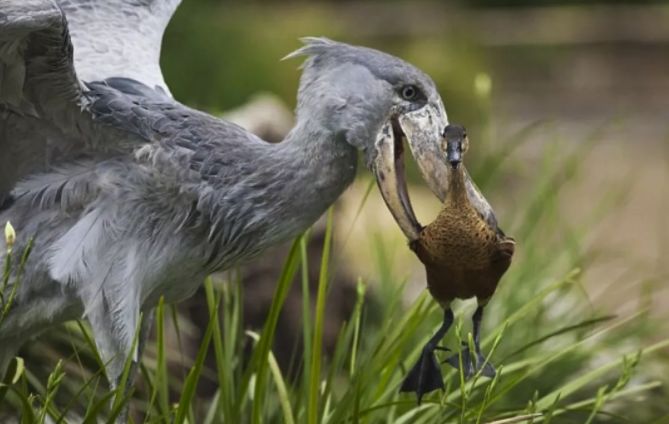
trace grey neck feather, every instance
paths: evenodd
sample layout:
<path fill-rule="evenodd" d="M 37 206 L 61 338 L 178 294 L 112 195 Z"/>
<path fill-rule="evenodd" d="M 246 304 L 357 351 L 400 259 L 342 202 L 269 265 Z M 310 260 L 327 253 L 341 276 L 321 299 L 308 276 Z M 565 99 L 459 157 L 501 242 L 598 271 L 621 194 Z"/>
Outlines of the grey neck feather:
<path fill-rule="evenodd" d="M 299 121 L 287 136 L 284 141 L 276 145 L 276 161 L 282 163 L 293 175 L 293 179 L 286 178 L 284 198 L 293 200 L 295 206 L 285 205 L 289 208 L 300 208 L 291 212 L 299 214 L 306 213 L 310 221 L 317 219 L 340 195 L 354 179 L 356 171 L 357 159 L 357 150 L 342 138 L 338 137 L 331 131 L 310 120 L 303 119 Z"/>
<path fill-rule="evenodd" d="M 357 150 L 341 138 L 312 120 L 298 118 L 298 122 L 282 142 L 275 144 L 258 143 L 253 145 L 255 160 L 252 173 L 245 178 L 245 187 L 241 187 L 233 196 L 228 186 L 224 193 L 236 211 L 238 222 L 243 223 L 243 227 L 234 232 L 243 239 L 229 244 L 235 251 L 225 252 L 225 262 L 232 261 L 257 253 L 274 244 L 291 239 L 314 223 L 340 195 L 353 180 L 356 174 Z"/>

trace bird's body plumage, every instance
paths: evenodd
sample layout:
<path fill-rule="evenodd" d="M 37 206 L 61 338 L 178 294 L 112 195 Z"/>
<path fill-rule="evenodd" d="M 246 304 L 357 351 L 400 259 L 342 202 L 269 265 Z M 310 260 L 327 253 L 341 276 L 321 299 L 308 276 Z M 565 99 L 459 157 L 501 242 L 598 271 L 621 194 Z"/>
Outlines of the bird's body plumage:
<path fill-rule="evenodd" d="M 502 275 L 510 265 L 514 247 L 513 241 L 505 236 L 496 226 L 491 226 L 469 200 L 465 185 L 465 171 L 463 167 L 451 171 L 448 194 L 438 217 L 421 231 L 420 238 L 412 243 L 412 247 L 426 268 L 428 288 L 432 296 L 442 305 L 448 305 L 452 300 L 477 297 L 483 304 L 492 296 Z"/>
<path fill-rule="evenodd" d="M 88 81 L 78 80 L 75 65 L 92 77 L 100 56 L 93 55 L 94 63 L 72 61 L 66 18 L 52 1 L 32 1 L 1 6 L 6 15 L 3 25 L 21 35 L 10 39 L 10 31 L 0 34 L 0 53 L 6 53 L 10 44 L 23 44 L 2 57 L 4 70 L 24 74 L 23 91 L 0 91 L 1 204 L 0 222 L 12 221 L 20 236 L 14 251 L 20 251 L 33 236 L 34 246 L 11 315 L 0 325 L 0 341 L 21 339 L 38 334 L 50 324 L 84 316 L 91 322 L 103 355 L 113 358 L 130 347 L 141 309 L 154 305 L 160 296 L 175 302 L 192 294 L 207 273 L 229 267 L 255 255 L 270 246 L 289 239 L 312 224 L 353 180 L 357 162 L 356 149 L 311 121 L 301 121 L 282 144 L 269 144 L 235 125 L 177 103 L 162 85 L 162 76 L 149 73 L 127 74 L 157 84 L 153 87 L 127 76 Z M 99 13 L 105 2 L 62 2 L 63 10 L 73 12 L 72 22 L 84 23 L 87 4 Z M 122 64 L 116 63 L 101 75 L 114 75 Z M 71 34 L 89 34 L 83 25 Z M 22 16 L 34 17 L 24 24 Z"/>
<path fill-rule="evenodd" d="M 357 160 L 356 149 L 344 143 L 324 154 L 323 144 L 331 142 L 332 135 L 303 123 L 311 137 L 307 141 L 297 129 L 284 142 L 277 144 L 266 143 L 237 126 L 183 106 L 159 92 L 129 80 L 112 80 L 92 84 L 86 93 L 94 119 L 126 137 L 116 156 L 84 151 L 74 159 L 62 161 L 45 172 L 33 174 L 14 187 L 12 207 L 0 213 L 0 222 L 11 221 L 20 233 L 36 237 L 32 257 L 41 264 L 29 268 L 23 279 L 28 282 L 19 293 L 16 312 L 4 326 L 29 330 L 27 325 L 13 326 L 11 320 L 27 320 L 21 313 L 22 299 L 30 297 L 33 303 L 24 308 L 36 331 L 48 324 L 79 317 L 83 313 L 99 333 L 110 324 L 110 317 L 118 334 L 109 339 L 122 338 L 124 350 L 130 346 L 142 305 L 154 305 L 161 295 L 170 303 L 188 297 L 198 286 L 207 273 L 226 268 L 254 256 L 270 246 L 293 237 L 316 220 L 354 178 Z M 54 296 L 50 288 L 44 296 L 28 294 L 55 285 L 62 285 L 62 296 Z M 35 316 L 35 300 L 43 298 L 42 314 Z M 116 342 L 110 340 L 108 350 L 115 350 Z"/>
<path fill-rule="evenodd" d="M 234 124 L 188 107 L 173 99 L 162 77 L 158 61 L 163 32 L 180 0 L 3 0 L 0 9 L 0 222 L 11 221 L 20 236 L 13 252 L 21 252 L 31 237 L 35 240 L 10 313 L 0 325 L 0 369 L 22 342 L 54 324 L 83 316 L 89 321 L 112 383 L 119 378 L 142 312 L 150 310 L 162 295 L 172 303 L 190 295 L 208 273 L 230 267 L 308 229 L 354 179 L 359 151 L 364 152 L 366 165 L 376 172 L 391 156 L 377 154 L 391 145 L 375 140 L 381 128 L 411 111 L 422 110 L 431 119 L 409 141 L 417 151 L 436 152 L 439 132 L 447 122 L 443 103 L 431 79 L 409 64 L 385 53 L 318 38 L 305 39 L 305 46 L 292 55 L 307 55 L 297 99 L 296 124 L 282 143 L 270 144 Z M 408 85 L 421 96 L 407 98 L 401 94 Z M 422 169 L 431 169 L 429 155 L 417 160 Z"/>

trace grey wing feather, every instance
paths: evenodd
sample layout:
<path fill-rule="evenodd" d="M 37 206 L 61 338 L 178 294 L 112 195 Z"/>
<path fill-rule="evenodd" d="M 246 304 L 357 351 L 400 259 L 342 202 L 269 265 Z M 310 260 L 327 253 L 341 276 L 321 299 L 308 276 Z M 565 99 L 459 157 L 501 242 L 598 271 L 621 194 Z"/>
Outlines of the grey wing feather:
<path fill-rule="evenodd" d="M 9 0 L 0 5 L 0 79 L 0 110 L 7 109 L 20 113 L 36 116 L 53 111 L 48 108 L 50 100 L 54 98 L 68 102 L 77 102 L 81 94 L 81 88 L 72 64 L 72 46 L 69 39 L 67 24 L 58 6 L 51 0 Z"/>
<path fill-rule="evenodd" d="M 122 143 L 133 137 L 96 122 L 89 110 L 89 103 L 80 81 L 102 80 L 114 77 L 134 78 L 152 88 L 157 87 L 166 98 L 170 97 L 159 67 L 160 46 L 164 29 L 180 0 L 1 0 L 0 8 L 0 205 L 4 203 L 16 182 L 27 175 L 47 170 L 51 164 L 71 158 L 84 152 L 113 152 L 126 151 Z"/>
<path fill-rule="evenodd" d="M 77 73 L 83 81 L 102 80 L 113 77 L 123 77 L 137 80 L 150 87 L 159 87 L 165 91 L 169 92 L 162 75 L 159 62 L 162 40 L 165 29 L 181 0 L 57 0 L 67 16 L 74 50 L 74 62 Z"/>
<path fill-rule="evenodd" d="M 43 169 L 53 157 L 81 147 L 83 140 L 71 131 L 67 135 L 66 128 L 78 128 L 77 122 L 81 117 L 81 87 L 71 62 L 72 51 L 65 19 L 56 3 L 50 0 L 4 0 L 0 5 L 0 135 L 0 203 L 18 179 L 29 173 Z"/>
<path fill-rule="evenodd" d="M 93 327 L 105 361 L 122 357 L 130 346 L 140 308 L 142 281 L 165 282 L 164 275 L 152 276 L 152 271 L 187 266 L 194 261 L 181 258 L 182 250 L 171 234 L 177 226 L 192 225 L 199 217 L 193 207 L 204 169 L 195 159 L 199 140 L 209 141 L 219 128 L 232 133 L 242 130 L 223 124 L 211 124 L 212 118 L 174 102 L 163 80 L 158 61 L 162 33 L 179 1 L 171 0 L 0 0 L 0 221 L 9 219 L 25 234 L 40 234 L 40 243 L 36 243 L 37 255 L 42 265 L 31 268 L 29 290 L 52 288 L 54 280 L 62 284 L 62 291 L 75 290 Z M 52 316 L 63 311 L 53 304 L 45 311 Z"/>

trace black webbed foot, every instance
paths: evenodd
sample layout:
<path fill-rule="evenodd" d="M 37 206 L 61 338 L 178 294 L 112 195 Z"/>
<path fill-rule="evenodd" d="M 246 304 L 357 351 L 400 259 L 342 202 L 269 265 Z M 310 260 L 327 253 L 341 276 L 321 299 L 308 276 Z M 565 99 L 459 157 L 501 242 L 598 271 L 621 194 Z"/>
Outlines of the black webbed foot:
<path fill-rule="evenodd" d="M 480 351 L 476 353 L 474 358 L 467 344 L 463 342 L 463 347 L 461 352 L 463 372 L 465 379 L 470 379 L 480 370 L 482 376 L 493 378 L 495 377 L 496 373 L 495 367 L 490 362 L 486 362 L 485 358 Z M 456 369 L 460 369 L 460 358 L 457 354 L 450 357 L 445 361 Z"/>
<path fill-rule="evenodd" d="M 449 351 L 449 349 L 437 345 L 447 332 L 453 321 L 453 314 L 450 308 L 446 308 L 444 312 L 444 319 L 441 326 L 424 347 L 418 360 L 408 373 L 405 378 L 400 388 L 400 392 L 416 392 L 418 404 L 420 404 L 423 396 L 425 394 L 438 389 L 444 389 L 443 377 L 437 360 L 435 354 L 435 350 Z"/>
<path fill-rule="evenodd" d="M 430 347 L 426 345 L 416 363 L 408 373 L 400 388 L 400 392 L 415 392 L 417 396 L 417 401 L 420 405 L 423 395 L 432 391 L 440 389 L 444 389 L 443 377 L 434 352 L 435 348 L 430 349 Z"/>
<path fill-rule="evenodd" d="M 480 326 L 482 318 L 484 305 L 479 305 L 472 317 L 473 325 L 473 338 L 475 355 L 472 355 L 468 343 L 463 342 L 461 354 L 452 356 L 445 361 L 458 370 L 460 367 L 460 355 L 462 358 L 462 363 L 463 373 L 466 379 L 473 377 L 476 373 L 480 371 L 481 375 L 491 378 L 495 378 L 496 372 L 494 367 L 490 362 L 486 362 L 485 357 L 481 354 L 480 345 Z"/>

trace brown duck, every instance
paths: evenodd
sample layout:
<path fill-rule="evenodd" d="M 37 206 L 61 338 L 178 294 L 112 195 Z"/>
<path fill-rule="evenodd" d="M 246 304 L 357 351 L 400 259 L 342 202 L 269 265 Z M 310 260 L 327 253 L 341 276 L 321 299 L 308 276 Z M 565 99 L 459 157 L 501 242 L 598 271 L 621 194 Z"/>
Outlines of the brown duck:
<path fill-rule="evenodd" d="M 443 324 L 425 346 L 418 361 L 406 376 L 400 391 L 417 393 L 419 404 L 424 393 L 444 388 L 443 379 L 434 352 L 434 350 L 449 350 L 437 345 L 447 332 L 454 319 L 450 304 L 455 299 L 477 298 L 478 306 L 472 318 L 475 353 L 475 364 L 467 347 L 462 352 L 462 368 L 467 379 L 480 370 L 482 376 L 494 377 L 495 369 L 482 355 L 480 349 L 480 326 L 484 307 L 494 293 L 500 279 L 510 265 L 515 245 L 514 239 L 506 236 L 498 226 L 492 210 L 471 181 L 462 163 L 462 158 L 468 147 L 469 142 L 464 127 L 450 124 L 444 131 L 444 142 L 445 158 L 448 163 L 448 184 L 442 210 L 435 220 L 420 231 L 417 239 L 410 241 L 410 247 L 425 266 L 426 270 L 428 290 L 445 311 Z M 459 356 L 455 355 L 446 361 L 459 368 Z"/>

